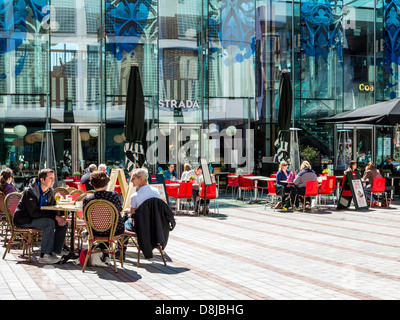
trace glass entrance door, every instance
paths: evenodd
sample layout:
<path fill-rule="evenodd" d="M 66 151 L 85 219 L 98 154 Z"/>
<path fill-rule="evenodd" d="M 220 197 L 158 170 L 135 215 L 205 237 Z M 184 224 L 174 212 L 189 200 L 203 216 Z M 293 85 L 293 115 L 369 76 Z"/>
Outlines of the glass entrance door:
<path fill-rule="evenodd" d="M 63 179 L 67 176 L 73 175 L 76 172 L 83 173 L 88 166 L 93 163 L 97 165 L 100 163 L 100 139 L 99 139 L 101 127 L 96 125 L 72 124 L 53 124 L 51 128 L 55 131 L 53 135 L 58 175 L 59 179 Z"/>
<path fill-rule="evenodd" d="M 175 125 L 160 125 L 160 133 L 166 138 L 166 144 L 165 155 L 162 155 L 162 150 L 159 150 L 159 157 L 158 161 L 162 166 L 165 171 L 167 168 L 167 163 L 175 164 L 175 170 L 178 175 L 178 179 L 180 179 L 183 169 L 184 164 L 188 163 L 194 168 L 199 164 L 200 148 L 200 141 L 201 127 L 198 125 Z"/>

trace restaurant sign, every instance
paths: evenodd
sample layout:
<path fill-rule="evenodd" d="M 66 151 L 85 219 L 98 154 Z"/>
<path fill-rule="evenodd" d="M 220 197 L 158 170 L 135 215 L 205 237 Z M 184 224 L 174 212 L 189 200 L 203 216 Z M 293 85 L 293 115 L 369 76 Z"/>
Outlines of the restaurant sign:
<path fill-rule="evenodd" d="M 199 108 L 199 106 L 196 100 L 195 101 L 189 100 L 159 100 L 158 103 L 159 108 L 169 108 L 173 109 L 188 108 L 186 109 L 195 108 Z"/>

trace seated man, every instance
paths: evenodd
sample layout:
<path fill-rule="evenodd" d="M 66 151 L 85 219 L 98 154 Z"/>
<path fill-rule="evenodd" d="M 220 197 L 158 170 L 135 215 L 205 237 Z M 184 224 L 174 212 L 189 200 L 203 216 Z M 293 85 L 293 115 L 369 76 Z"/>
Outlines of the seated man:
<path fill-rule="evenodd" d="M 53 170 L 49 169 L 44 169 L 39 172 L 38 177 L 34 179 L 27 189 L 25 189 L 14 215 L 14 223 L 17 227 L 28 228 L 33 228 L 42 230 L 41 253 L 38 262 L 44 264 L 51 264 L 58 263 L 61 259 L 55 255 L 60 255 L 64 244 L 66 233 L 68 228 L 68 224 L 63 213 L 56 211 L 41 210 L 41 206 L 49 206 L 56 205 L 55 194 L 53 187 L 55 180 L 55 174 Z"/>
<path fill-rule="evenodd" d="M 124 217 L 126 230 L 135 232 L 134 219 L 134 214 L 137 208 L 145 201 L 151 198 L 157 198 L 162 199 L 157 189 L 149 185 L 148 184 L 148 172 L 145 168 L 133 169 L 131 176 L 131 180 L 133 184 L 137 189 L 135 193 L 131 196 L 130 201 L 131 207 L 128 212 L 125 213 Z M 126 248 L 124 248 L 124 258 L 125 256 L 125 252 Z M 119 255 L 117 251 L 117 258 Z"/>
<path fill-rule="evenodd" d="M 157 198 L 162 199 L 157 189 L 149 185 L 148 184 L 148 170 L 141 168 L 137 169 L 134 169 L 131 176 L 132 181 L 133 185 L 137 188 L 137 191 L 132 195 L 130 200 L 131 206 L 130 213 L 124 216 L 128 219 L 125 223 L 125 229 L 131 231 L 135 231 L 133 220 L 133 216 L 136 209 L 145 201 L 151 198 Z"/>
<path fill-rule="evenodd" d="M 90 190 L 94 190 L 94 188 L 90 183 L 90 179 L 92 172 L 96 171 L 97 170 L 97 166 L 95 164 L 91 164 L 90 166 L 89 164 L 88 170 L 82 177 L 80 183 L 85 185 L 87 191 Z"/>

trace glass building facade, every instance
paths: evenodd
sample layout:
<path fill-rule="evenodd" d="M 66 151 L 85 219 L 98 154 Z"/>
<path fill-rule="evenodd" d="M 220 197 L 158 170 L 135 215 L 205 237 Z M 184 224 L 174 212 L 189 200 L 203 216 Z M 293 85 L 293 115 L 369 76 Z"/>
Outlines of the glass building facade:
<path fill-rule="evenodd" d="M 211 151 L 221 148 L 222 140 L 210 138 L 213 132 L 221 132 L 226 129 L 241 130 L 244 143 L 253 154 L 237 151 L 260 170 L 276 154 L 277 122 L 280 77 L 283 69 L 289 70 L 293 92 L 293 126 L 299 129 L 300 145 L 319 149 L 321 162 L 326 162 L 338 170 L 350 159 L 356 159 L 362 167 L 371 159 L 380 165 L 388 155 L 400 158 L 394 139 L 394 128 L 374 126 L 319 124 L 318 119 L 378 102 L 395 98 L 400 95 L 400 35 L 400 0 L 351 0 L 336 1 L 314 0 L 301 1 L 257 0 L 0 0 L 0 165 L 17 165 L 23 161 L 26 170 L 38 170 L 44 153 L 55 159 L 60 174 L 81 171 L 91 163 L 117 164 L 124 162 L 124 125 L 127 84 L 131 66 L 136 63 L 139 67 L 145 101 L 145 131 L 160 127 L 168 152 L 167 156 L 152 165 L 152 170 L 174 160 L 179 167 L 188 160 L 195 166 L 198 156 L 206 155 L 211 163 L 229 170 L 221 154 L 216 157 Z M 192 158 L 178 157 L 185 143 L 191 143 Z M 181 140 L 170 132 L 191 132 Z M 253 129 L 252 139 L 246 139 L 246 129 Z M 145 147 L 149 147 L 151 140 L 145 139 Z M 208 130 L 204 137 L 200 129 Z"/>

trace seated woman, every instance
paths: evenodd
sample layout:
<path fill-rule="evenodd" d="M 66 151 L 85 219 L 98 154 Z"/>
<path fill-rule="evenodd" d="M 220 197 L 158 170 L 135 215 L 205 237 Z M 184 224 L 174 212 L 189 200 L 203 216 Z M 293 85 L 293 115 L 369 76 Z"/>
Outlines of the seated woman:
<path fill-rule="evenodd" d="M 375 205 L 379 205 L 379 203 L 378 202 L 374 200 L 373 194 L 371 193 L 374 179 L 377 178 L 382 178 L 381 174 L 380 174 L 379 170 L 376 169 L 374 164 L 373 162 L 369 162 L 365 169 L 365 172 L 362 179 L 367 182 L 367 184 L 365 188 L 364 188 L 366 196 L 369 201 L 371 201 L 371 206 L 374 207 Z"/>
<path fill-rule="evenodd" d="M 291 202 L 295 204 L 295 209 L 299 209 L 299 200 L 301 200 L 305 194 L 307 181 L 316 181 L 318 177 L 316 173 L 311 169 L 311 164 L 307 161 L 303 161 L 300 167 L 300 172 L 296 176 L 295 180 L 293 181 L 294 187 L 290 192 Z M 305 207 L 306 210 L 310 210 L 310 203 L 311 202 L 307 201 Z M 288 205 L 286 202 L 283 208 L 285 210 L 288 210 Z"/>
<path fill-rule="evenodd" d="M 164 170 L 164 176 L 165 180 L 177 180 L 177 174 L 175 170 L 174 169 L 174 164 L 168 164 L 168 168 L 165 172 Z"/>
<path fill-rule="evenodd" d="M 281 209 L 286 201 L 287 194 L 291 192 L 290 191 L 292 187 L 292 185 L 288 185 L 287 181 L 290 173 L 290 171 L 286 169 L 288 168 L 288 163 L 285 161 L 281 161 L 279 165 L 279 170 L 276 175 L 276 193 L 282 196 L 282 201 L 278 203 L 275 207 L 275 209 Z M 282 181 L 286 181 L 287 182 L 282 182 Z"/>
<path fill-rule="evenodd" d="M 344 174 L 345 174 L 350 171 L 358 171 L 357 166 L 357 162 L 355 160 L 351 160 L 349 166 L 344 172 Z"/>
<path fill-rule="evenodd" d="M 121 214 L 122 208 L 121 201 L 117 192 L 113 191 L 106 191 L 107 186 L 110 179 L 105 171 L 95 171 L 91 174 L 89 183 L 94 187 L 95 191 L 94 193 L 87 196 L 83 199 L 83 211 L 90 202 L 91 201 L 100 199 L 109 201 L 116 207 L 118 214 L 118 218 L 116 230 L 114 235 L 119 235 L 124 233 L 125 229 L 124 225 L 124 221 Z M 109 237 L 109 231 L 103 232 L 97 232 L 93 231 L 94 236 L 105 237 Z M 102 260 L 104 262 L 109 263 L 109 258 L 108 253 L 104 253 Z M 106 247 L 102 244 L 100 244 L 99 249 L 106 249 Z"/>
<path fill-rule="evenodd" d="M 4 196 L 7 196 L 9 193 L 18 192 L 18 191 L 12 183 L 13 177 L 13 172 L 10 168 L 6 168 L 2 170 L 0 174 L 0 191 L 3 192 Z"/>
<path fill-rule="evenodd" d="M 184 165 L 184 170 L 181 176 L 181 181 L 189 181 L 190 177 L 188 174 L 192 171 L 192 166 L 190 164 L 186 163 Z"/>

